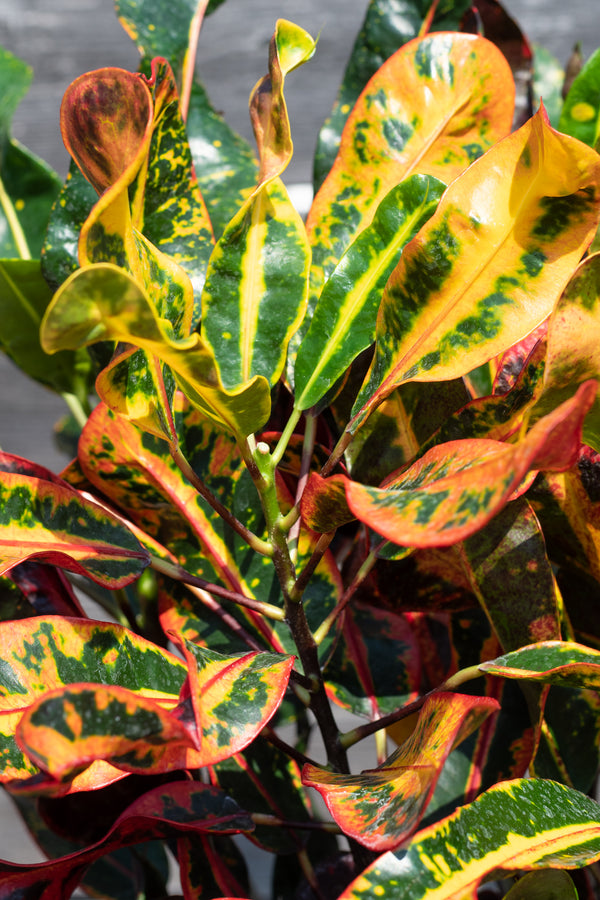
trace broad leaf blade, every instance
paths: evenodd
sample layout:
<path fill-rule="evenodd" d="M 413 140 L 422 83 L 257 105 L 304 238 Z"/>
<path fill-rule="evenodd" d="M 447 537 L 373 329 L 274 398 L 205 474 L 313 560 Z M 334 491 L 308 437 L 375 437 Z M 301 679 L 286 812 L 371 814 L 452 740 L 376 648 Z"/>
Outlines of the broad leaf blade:
<path fill-rule="evenodd" d="M 2 537 L 0 541 L 0 572 L 4 573 L 17 563 L 27 559 L 43 561 L 87 576 L 100 585 L 114 589 L 125 586 L 137 578 L 150 561 L 148 555 L 125 524 L 100 506 L 85 498 L 66 484 L 4 470 L 0 475 L 0 521 L 2 525 Z"/>
<path fill-rule="evenodd" d="M 264 424 L 270 411 L 270 396 L 268 383 L 260 376 L 255 376 L 248 384 L 229 392 L 220 386 L 212 354 L 197 332 L 179 340 L 172 338 L 172 331 L 158 315 L 151 300 L 141 286 L 126 272 L 111 264 L 96 264 L 75 272 L 57 292 L 45 315 L 41 330 L 42 345 L 48 353 L 63 349 L 73 349 L 105 340 L 122 341 L 142 348 L 148 355 L 166 362 L 174 373 L 184 393 L 204 414 L 238 434 L 245 436 Z"/>
<path fill-rule="evenodd" d="M 398 384 L 412 380 L 440 380 L 464 375 L 503 351 L 534 329 L 550 312 L 597 228 L 599 212 L 600 157 L 580 143 L 551 130 L 542 109 L 531 121 L 492 149 L 451 184 L 436 212 L 404 252 L 387 286 L 378 315 L 376 357 L 355 405 L 349 431 L 354 432 L 372 409 Z"/>
<path fill-rule="evenodd" d="M 413 175 L 390 191 L 379 204 L 373 221 L 350 246 L 336 267 L 319 298 L 307 333 L 299 347 L 295 367 L 296 408 L 303 410 L 316 404 L 344 372 L 356 356 L 374 342 L 376 318 L 382 291 L 403 249 L 433 213 L 445 188 L 445 184 L 430 176 Z"/>
<path fill-rule="evenodd" d="M 311 289 L 317 295 L 340 257 L 356 234 L 370 223 L 379 202 L 391 188 L 413 173 L 430 174 L 448 183 L 494 143 L 509 132 L 513 114 L 514 86 L 508 63 L 492 43 L 473 35 L 442 33 L 411 41 L 389 58 L 367 84 L 346 123 L 336 162 L 315 198 L 307 219 L 307 229 L 313 250 Z"/>
<path fill-rule="evenodd" d="M 234 388 L 261 374 L 272 384 L 277 381 L 284 367 L 289 340 L 303 318 L 307 302 L 309 251 L 304 225 L 293 206 L 279 177 L 291 159 L 293 148 L 284 92 L 285 76 L 312 56 L 316 44 L 307 32 L 285 20 L 279 20 L 271 42 L 268 74 L 257 84 L 250 101 L 250 111 L 260 156 L 259 184 L 226 228 L 212 256 L 202 300 L 204 337 L 214 352 L 221 378 L 226 388 Z"/>
<path fill-rule="evenodd" d="M 543 641 L 511 652 L 481 665 L 482 671 L 504 677 L 534 681 L 546 684 L 556 684 L 564 687 L 589 688 L 598 689 L 600 685 L 600 652 L 575 642 L 555 641 Z"/>
<path fill-rule="evenodd" d="M 368 770 L 357 776 L 327 772 L 312 765 L 306 765 L 303 770 L 303 783 L 316 788 L 322 795 L 330 812 L 344 832 L 372 850 L 383 852 L 397 846 L 415 829 L 432 794 L 440 771 L 451 749 L 479 727 L 488 715 L 498 709 L 498 703 L 493 699 L 455 694 L 440 693 L 426 700 L 412 735 L 383 765 L 374 770 Z"/>
<path fill-rule="evenodd" d="M 478 885 L 495 871 L 529 870 L 548 867 L 574 869 L 592 863 L 600 857 L 600 807 L 588 797 L 554 782 L 537 779 L 503 782 L 493 787 L 471 804 L 461 808 L 452 815 L 416 834 L 406 850 L 386 853 L 365 870 L 340 896 L 340 900 L 371 900 L 389 893 L 400 900 L 420 900 L 425 897 L 440 900 L 476 900 Z"/>
<path fill-rule="evenodd" d="M 577 138 L 591 147 L 595 147 L 600 135 L 600 104 L 599 100 L 600 92 L 600 50 L 596 50 L 587 61 L 573 82 L 571 86 L 563 106 L 558 126 L 559 130 Z"/>

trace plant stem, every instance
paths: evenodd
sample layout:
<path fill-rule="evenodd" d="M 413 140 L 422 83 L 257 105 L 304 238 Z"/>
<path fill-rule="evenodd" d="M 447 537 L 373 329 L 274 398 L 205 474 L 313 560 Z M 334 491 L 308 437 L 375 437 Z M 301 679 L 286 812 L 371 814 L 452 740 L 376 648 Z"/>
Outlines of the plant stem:
<path fill-rule="evenodd" d="M 203 21 L 209 0 L 201 0 L 198 4 L 190 26 L 188 48 L 185 58 L 183 69 L 181 90 L 180 95 L 180 107 L 183 120 L 187 119 L 194 77 L 198 41 Z"/>
<path fill-rule="evenodd" d="M 456 673 L 439 686 L 421 696 L 416 700 L 399 710 L 373 721 L 357 727 L 340 736 L 340 743 L 347 749 L 367 737 L 411 715 L 421 709 L 427 698 L 444 691 L 454 691 L 463 684 L 482 676 L 484 673 L 480 670 L 478 664 L 461 670 Z"/>
<path fill-rule="evenodd" d="M 301 411 L 294 409 L 281 435 L 277 445 L 271 455 L 271 458 L 274 466 L 278 465 L 284 454 L 287 446 L 302 415 Z"/>
<path fill-rule="evenodd" d="M 307 482 L 314 448 L 316 433 L 316 419 L 312 416 L 305 416 L 305 429 L 300 472 L 297 487 L 294 508 L 299 510 L 299 505 Z M 289 544 L 294 561 L 297 561 L 297 546 L 301 524 L 299 516 L 292 526 L 289 533 Z"/>
<path fill-rule="evenodd" d="M 343 433 L 329 458 L 323 467 L 320 473 L 322 477 L 326 477 L 335 467 L 341 458 L 352 439 L 353 435 L 347 431 Z"/>
<path fill-rule="evenodd" d="M 0 179 L 0 207 L 4 213 L 20 259 L 25 260 L 29 260 L 32 258 L 28 243 L 12 202 L 8 194 L 1 178 Z"/>
<path fill-rule="evenodd" d="M 319 766 L 316 762 L 280 738 L 275 731 L 267 726 L 263 730 L 261 734 L 270 744 L 279 749 L 286 755 L 295 760 L 301 768 L 304 764 Z"/>
<path fill-rule="evenodd" d="M 366 578 L 373 568 L 377 561 L 377 547 L 367 555 L 367 556 L 350 584 L 340 599 L 336 606 L 322 623 L 315 633 L 314 638 L 317 645 L 321 643 L 327 635 L 330 629 L 351 599 L 358 588 Z"/>
<path fill-rule="evenodd" d="M 268 542 L 263 540 L 253 533 L 234 516 L 230 512 L 208 489 L 196 474 L 179 448 L 174 446 L 170 445 L 171 456 L 180 470 L 198 492 L 230 527 L 254 550 L 261 555 L 271 557 L 273 553 L 272 545 Z"/>
<path fill-rule="evenodd" d="M 79 398 L 74 393 L 64 392 L 61 395 L 64 401 L 76 422 L 82 428 L 86 425 L 88 418 L 88 414 L 84 408 Z"/>
<path fill-rule="evenodd" d="M 335 535 L 335 530 L 321 535 L 320 535 L 314 548 L 312 555 L 298 577 L 292 591 L 292 599 L 296 599 L 301 597 L 309 581 L 329 546 Z M 320 642 L 316 641 L 317 645 Z"/>
<path fill-rule="evenodd" d="M 178 566 L 156 557 L 151 557 L 152 568 L 173 579 L 181 582 L 193 588 L 200 589 L 210 594 L 230 601 L 259 613 L 265 617 L 279 621 L 284 621 L 285 617 L 284 611 L 278 607 L 246 596 L 213 583 L 208 582 L 201 578 L 191 575 Z"/>

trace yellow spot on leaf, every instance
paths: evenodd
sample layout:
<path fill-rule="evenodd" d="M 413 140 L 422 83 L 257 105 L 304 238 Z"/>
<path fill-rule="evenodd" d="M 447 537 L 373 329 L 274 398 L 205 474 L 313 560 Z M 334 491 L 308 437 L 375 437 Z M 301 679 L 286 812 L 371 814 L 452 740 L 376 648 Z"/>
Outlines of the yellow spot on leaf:
<path fill-rule="evenodd" d="M 343 104 L 340 109 L 341 113 L 345 115 L 349 113 L 351 108 L 349 104 Z"/>
<path fill-rule="evenodd" d="M 152 23 L 148 23 L 148 25 L 147 26 L 149 31 L 154 31 L 156 26 Z"/>
<path fill-rule="evenodd" d="M 380 897 L 385 895 L 385 888 L 381 885 L 376 885 L 373 890 L 374 890 L 375 895 Z"/>
<path fill-rule="evenodd" d="M 23 210 L 25 206 L 25 202 L 21 199 L 17 199 L 14 204 L 17 211 L 21 211 Z"/>
<path fill-rule="evenodd" d="M 116 648 L 112 648 L 111 650 L 107 651 L 102 660 L 104 665 L 112 665 L 117 661 L 118 655 Z"/>
<path fill-rule="evenodd" d="M 258 587 L 260 583 L 260 579 L 258 578 L 254 578 L 251 583 L 250 585 L 253 589 L 254 588 Z"/>
<path fill-rule="evenodd" d="M 571 118 L 578 122 L 587 122 L 593 119 L 596 114 L 594 107 L 587 103 L 582 102 L 574 105 L 570 112 Z"/>
<path fill-rule="evenodd" d="M 219 148 L 222 146 L 222 142 L 220 140 L 217 140 L 213 141 L 213 146 L 217 148 Z"/>
<path fill-rule="evenodd" d="M 222 338 L 226 340 L 232 339 L 231 338 L 232 336 L 230 332 L 227 331 L 222 333 Z"/>

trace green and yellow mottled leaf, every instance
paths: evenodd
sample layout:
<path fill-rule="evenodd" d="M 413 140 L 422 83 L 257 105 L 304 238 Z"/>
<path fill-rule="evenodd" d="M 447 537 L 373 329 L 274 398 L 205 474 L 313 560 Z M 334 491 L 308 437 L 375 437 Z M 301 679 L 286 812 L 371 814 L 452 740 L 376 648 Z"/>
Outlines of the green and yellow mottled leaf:
<path fill-rule="evenodd" d="M 600 50 L 596 50 L 587 61 L 571 85 L 562 108 L 558 126 L 559 130 L 578 139 L 591 147 L 595 147 L 600 136 Z"/>
<path fill-rule="evenodd" d="M 464 375 L 508 348 L 540 324 L 551 311 L 596 230 L 599 216 L 600 156 L 583 144 L 550 129 L 543 109 L 525 125 L 493 148 L 450 185 L 436 212 L 404 252 L 387 285 L 378 315 L 376 356 L 355 405 L 348 431 L 354 432 L 370 412 L 396 385 L 409 380 L 441 380 Z"/>
<path fill-rule="evenodd" d="M 319 135 L 315 156 L 314 167 L 315 192 L 319 188 L 333 164 L 338 150 L 343 127 L 361 91 L 383 62 L 403 45 L 419 36 L 425 19 L 431 12 L 432 6 L 430 0 L 403 0 L 399 3 L 386 0 L 370 0 L 362 26 L 354 44 L 334 106 Z M 460 31 L 461 19 L 470 7 L 470 0 L 453 0 L 452 4 L 439 4 L 434 8 L 430 31 Z"/>
<path fill-rule="evenodd" d="M 54 297 L 42 321 L 41 336 L 42 347 L 48 352 L 64 349 L 74 349 L 105 340 L 123 341 L 141 348 L 151 357 L 155 357 L 168 364 L 187 398 L 207 416 L 243 438 L 265 423 L 270 411 L 270 394 L 268 382 L 261 376 L 257 376 L 237 390 L 227 391 L 221 387 L 212 354 L 197 332 L 178 340 L 174 335 L 169 322 L 159 316 L 148 294 L 130 274 L 112 264 L 96 264 L 77 271 L 67 280 Z"/>
<path fill-rule="evenodd" d="M 49 861 L 25 866 L 0 860 L 0 900 L 13 900 L 17 896 L 32 898 L 65 896 L 71 894 L 87 868 L 97 859 L 121 847 L 159 838 L 174 838 L 205 834 L 226 834 L 252 831 L 254 825 L 248 814 L 218 788 L 194 781 L 168 783 L 145 793 L 124 810 L 107 833 L 85 849 Z"/>
<path fill-rule="evenodd" d="M 250 111 L 260 157 L 259 184 L 226 228 L 212 255 L 202 298 L 203 336 L 214 352 L 220 376 L 226 388 L 234 388 L 261 374 L 273 385 L 284 368 L 288 342 L 303 318 L 307 302 L 309 255 L 308 241 L 301 218 L 294 208 L 279 177 L 291 158 L 293 147 L 283 90 L 286 75 L 312 56 L 316 43 L 304 30 L 284 20 L 279 20 L 270 45 L 269 72 L 256 86 L 250 101 Z"/>
<path fill-rule="evenodd" d="M 30 705 L 21 718 L 16 733 L 17 742 L 32 762 L 58 781 L 69 781 L 93 762 L 101 760 L 123 771 L 144 774 L 154 774 L 201 766 L 202 759 L 195 749 L 192 736 L 184 724 L 152 698 L 142 696 L 118 685 L 75 684 L 45 693 Z"/>
<path fill-rule="evenodd" d="M 508 134 L 512 122 L 514 99 L 514 82 L 506 59 L 494 45 L 479 36 L 454 33 L 438 33 L 411 41 L 391 56 L 372 77 L 359 97 L 345 125 L 337 158 L 313 203 L 307 219 L 307 229 L 313 252 L 310 289 L 316 296 L 350 242 L 372 219 L 379 202 L 391 188 L 413 173 L 433 175 L 446 183 L 450 182 L 496 141 Z"/>
<path fill-rule="evenodd" d="M 274 715 L 284 696 L 295 657 L 256 652 L 227 657 L 187 640 L 181 640 L 181 646 L 188 665 L 189 677 L 189 692 L 196 731 L 196 745 L 204 765 L 212 765 L 241 751 L 253 740 Z"/>
<path fill-rule="evenodd" d="M 433 213 L 445 188 L 445 184 L 430 176 L 414 175 L 402 182 L 383 198 L 371 223 L 350 246 L 332 273 L 319 298 L 307 333 L 299 347 L 295 367 L 296 409 L 306 410 L 320 400 L 356 357 L 374 341 L 376 317 L 383 289 L 403 249 Z"/>
<path fill-rule="evenodd" d="M 0 471 L 0 573 L 4 573 L 18 563 L 30 559 L 46 562 L 86 576 L 102 586 L 114 589 L 125 586 L 137 578 L 148 564 L 149 556 L 125 524 L 108 511 L 84 497 L 59 479 L 51 480 L 13 471 L 11 465 L 8 470 Z"/>
<path fill-rule="evenodd" d="M 582 422 L 596 395 L 597 383 L 589 380 L 581 386 L 573 398 L 536 423 L 524 439 L 514 444 L 488 440 L 458 440 L 435 446 L 406 470 L 392 475 L 378 488 L 358 484 L 342 475 L 334 476 L 335 481 L 312 475 L 309 481 L 313 483 L 312 505 L 302 506 L 303 512 L 312 528 L 318 525 L 311 518 L 313 506 L 318 511 L 322 525 L 321 504 L 317 503 L 318 494 L 333 494 L 339 504 L 344 501 L 339 495 L 343 486 L 348 509 L 385 538 L 403 546 L 448 546 L 473 534 L 501 510 L 517 490 L 521 493 L 530 486 L 531 477 L 523 483 L 529 472 L 545 469 L 563 471 L 576 461 L 580 449 Z"/>
<path fill-rule="evenodd" d="M 534 681 L 546 684 L 556 684 L 565 687 L 589 688 L 598 689 L 600 685 L 600 652 L 575 642 L 561 641 L 542 641 L 516 650 L 481 665 L 482 671 L 499 676 Z"/>
<path fill-rule="evenodd" d="M 398 900 L 456 900 L 475 900 L 480 883 L 496 871 L 532 870 L 546 868 L 575 869 L 596 861 L 600 856 L 600 806 L 587 796 L 557 783 L 540 779 L 520 779 L 497 784 L 472 803 L 459 809 L 455 813 L 416 834 L 405 850 L 385 853 L 355 879 L 340 896 L 340 900 L 369 900 L 391 894 Z"/>
<path fill-rule="evenodd" d="M 382 852 L 396 847 L 416 828 L 432 794 L 439 774 L 451 749 L 462 741 L 499 707 L 495 699 L 457 694 L 440 693 L 426 700 L 413 733 L 378 769 L 364 771 L 358 776 L 333 773 L 308 764 L 303 767 L 303 783 L 319 790 L 331 814 L 344 832 L 372 850 Z"/>

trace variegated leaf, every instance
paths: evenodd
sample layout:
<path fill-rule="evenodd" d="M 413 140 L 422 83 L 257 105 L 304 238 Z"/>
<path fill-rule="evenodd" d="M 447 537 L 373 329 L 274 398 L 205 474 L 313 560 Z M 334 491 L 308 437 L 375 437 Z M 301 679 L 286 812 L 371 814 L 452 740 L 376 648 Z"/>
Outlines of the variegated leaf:
<path fill-rule="evenodd" d="M 331 814 L 345 833 L 373 851 L 383 852 L 399 845 L 417 826 L 432 794 L 439 774 L 451 749 L 462 741 L 499 707 L 494 699 L 456 694 L 439 693 L 426 700 L 413 733 L 403 745 L 379 768 L 362 772 L 359 776 L 332 773 L 308 764 L 304 766 L 302 776 L 304 784 L 314 787 L 321 793 Z"/>
<path fill-rule="evenodd" d="M 453 441 L 434 447 L 409 468 L 386 479 L 380 488 L 361 485 L 339 474 L 328 480 L 311 475 L 313 488 L 309 496 L 312 502 L 302 506 L 303 514 L 311 526 L 317 528 L 324 524 L 322 508 L 328 511 L 328 497 L 332 493 L 338 507 L 342 504 L 341 489 L 345 490 L 345 500 L 350 511 L 388 540 L 403 546 L 448 546 L 473 534 L 501 510 L 516 490 L 523 492 L 531 483 L 522 481 L 531 470 L 566 470 L 576 461 L 580 446 L 582 422 L 596 395 L 597 383 L 589 380 L 581 386 L 573 398 L 536 423 L 524 439 L 514 444 L 485 440 Z M 312 519 L 312 509 L 317 511 L 318 523 Z"/>
<path fill-rule="evenodd" d="M 307 229 L 313 251 L 311 290 L 316 296 L 351 241 L 372 219 L 379 202 L 391 188 L 413 173 L 433 175 L 446 183 L 450 182 L 496 141 L 508 134 L 513 116 L 514 85 L 510 69 L 503 55 L 489 42 L 477 36 L 454 33 L 438 33 L 411 41 L 391 56 L 371 78 L 356 103 L 345 125 L 336 161 L 316 197 L 307 218 Z"/>
<path fill-rule="evenodd" d="M 445 184 L 430 176 L 414 175 L 403 181 L 383 198 L 371 223 L 349 247 L 331 275 L 318 300 L 308 331 L 299 347 L 295 367 L 296 409 L 304 410 L 316 404 L 344 372 L 356 356 L 374 342 L 377 312 L 384 287 L 404 247 L 433 213 L 445 188 Z"/>
<path fill-rule="evenodd" d="M 0 473 L 0 573 L 4 573 L 20 562 L 30 559 L 46 562 L 86 576 L 102 586 L 114 589 L 125 586 L 136 579 L 148 564 L 149 556 L 132 533 L 122 521 L 57 478 L 51 479 L 13 471 L 13 466 L 3 464 Z"/>
<path fill-rule="evenodd" d="M 21 717 L 16 732 L 16 740 L 27 756 L 38 768 L 60 782 L 70 781 L 92 763 L 101 760 L 122 771 L 144 774 L 155 774 L 202 766 L 202 758 L 195 749 L 192 735 L 184 724 L 152 698 L 137 694 L 119 685 L 75 684 L 46 692 L 31 704 Z"/>
<path fill-rule="evenodd" d="M 406 43 L 418 37 L 425 19 L 433 9 L 432 31 L 460 31 L 461 19 L 470 6 L 470 0 L 455 0 L 449 7 L 442 3 L 433 8 L 429 0 L 412 0 L 399 6 L 386 0 L 370 0 L 362 26 L 354 44 L 334 106 L 319 135 L 315 156 L 314 167 L 315 191 L 320 187 L 334 162 L 339 146 L 342 130 L 350 112 L 365 85 L 386 59 Z"/>
<path fill-rule="evenodd" d="M 600 806 L 587 796 L 557 783 L 540 779 L 520 779 L 497 784 L 472 803 L 459 809 L 453 814 L 416 834 L 404 850 L 384 854 L 356 878 L 340 896 L 340 900 L 371 900 L 391 893 L 399 900 L 457 900 L 475 900 L 478 886 L 496 871 L 523 871 L 545 868 L 575 869 L 590 864 L 600 858 Z"/>
<path fill-rule="evenodd" d="M 74 273 L 57 292 L 45 315 L 41 330 L 42 347 L 48 352 L 69 348 L 73 349 L 105 340 L 123 341 L 141 348 L 149 355 L 169 364 L 182 390 L 194 405 L 210 418 L 225 426 L 238 436 L 245 437 L 265 423 L 270 411 L 270 394 L 268 382 L 260 375 L 236 390 L 226 391 L 220 384 L 213 355 L 197 332 L 179 340 L 174 337 L 169 322 L 159 317 L 150 297 L 135 279 L 123 270 L 112 264 L 95 264 Z"/>
<path fill-rule="evenodd" d="M 272 385 L 277 381 L 284 367 L 288 342 L 303 318 L 307 301 L 309 254 L 307 238 L 301 218 L 294 208 L 279 177 L 291 159 L 292 141 L 283 90 L 286 75 L 312 56 L 316 44 L 307 32 L 285 20 L 279 20 L 271 42 L 268 74 L 257 84 L 250 101 L 250 111 L 260 156 L 259 184 L 226 228 L 212 255 L 202 298 L 203 336 L 214 352 L 220 376 L 226 388 L 235 388 L 257 375 L 263 375 Z"/>
<path fill-rule="evenodd" d="M 482 663 L 480 667 L 484 672 L 500 676 L 576 688 L 592 688 L 597 690 L 600 686 L 600 652 L 575 642 L 563 641 L 543 641 L 520 648 L 488 662 Z"/>
<path fill-rule="evenodd" d="M 196 736 L 196 745 L 204 765 L 212 765 L 244 749 L 271 719 L 283 699 L 295 657 L 256 652 L 227 657 L 187 640 L 181 640 L 181 647 L 187 661 L 189 674 L 189 693 Z"/>
<path fill-rule="evenodd" d="M 356 403 L 348 430 L 353 433 L 377 404 L 397 385 L 409 380 L 440 380 L 464 375 L 503 351 L 536 327 L 550 312 L 596 230 L 600 211 L 600 157 L 585 145 L 550 129 L 543 109 L 528 123 L 496 146 L 451 184 L 436 212 L 404 252 L 387 285 L 378 315 L 376 356 Z"/>
<path fill-rule="evenodd" d="M 68 685 L 85 682 L 124 687 L 129 691 L 171 707 L 175 706 L 186 675 L 184 664 L 170 653 L 120 626 L 81 619 L 70 619 L 60 616 L 45 616 L 0 624 L 0 657 L 3 661 L 0 677 L 1 780 L 6 783 L 26 779 L 36 774 L 37 770 L 15 741 L 15 732 L 23 711 L 40 700 L 46 693 Z M 82 790 L 108 783 L 123 775 L 110 766 L 101 766 L 76 780 L 71 789 Z"/>

